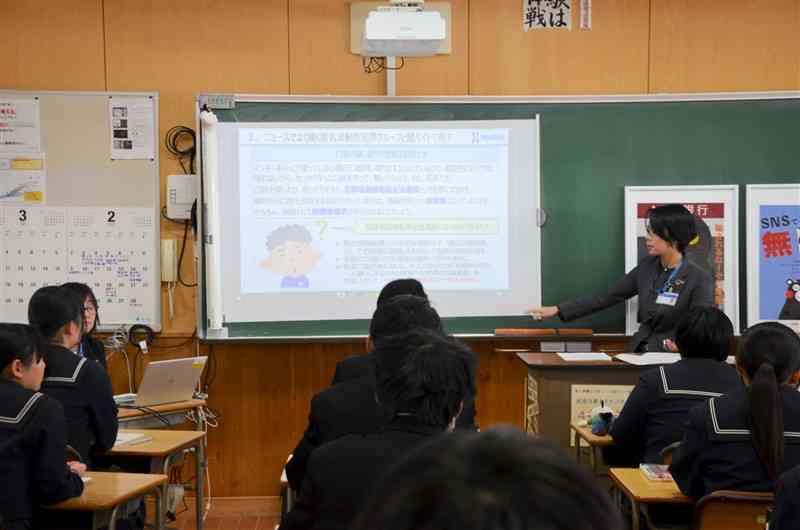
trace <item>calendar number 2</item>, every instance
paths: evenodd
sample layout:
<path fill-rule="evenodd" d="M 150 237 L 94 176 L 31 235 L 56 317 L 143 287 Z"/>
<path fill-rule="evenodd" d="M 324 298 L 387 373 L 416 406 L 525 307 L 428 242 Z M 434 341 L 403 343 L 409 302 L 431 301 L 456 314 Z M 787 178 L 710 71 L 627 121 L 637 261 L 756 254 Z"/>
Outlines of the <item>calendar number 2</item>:
<path fill-rule="evenodd" d="M 19 212 L 19 216 L 18 218 L 20 222 L 26 222 L 27 220 L 27 211 L 24 209 L 20 209 Z"/>
<path fill-rule="evenodd" d="M 106 212 L 108 217 L 107 220 L 108 223 L 115 223 L 115 211 L 111 210 L 110 210 Z"/>

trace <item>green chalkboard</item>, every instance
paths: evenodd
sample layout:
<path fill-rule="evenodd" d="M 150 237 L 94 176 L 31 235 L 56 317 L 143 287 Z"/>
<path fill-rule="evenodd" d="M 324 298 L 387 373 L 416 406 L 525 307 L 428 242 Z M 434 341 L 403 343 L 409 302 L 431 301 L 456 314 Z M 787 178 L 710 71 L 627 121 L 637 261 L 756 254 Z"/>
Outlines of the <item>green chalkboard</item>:
<path fill-rule="evenodd" d="M 390 103 L 386 101 L 342 102 L 239 101 L 233 109 L 214 111 L 221 122 L 389 121 L 480 120 L 524 119 L 540 115 L 542 206 L 549 218 L 542 230 L 542 296 L 546 305 L 603 289 L 624 272 L 624 187 L 631 185 L 662 185 L 787 183 L 800 181 L 800 99 L 754 99 L 732 100 L 664 101 L 657 100 L 545 103 L 525 101 L 407 102 Z M 367 333 L 368 320 L 340 321 L 233 323 L 228 326 L 230 337 L 311 336 L 362 335 Z M 536 327 L 528 317 L 456 318 L 447 320 L 448 330 L 457 333 L 491 333 L 497 327 Z M 596 332 L 625 333 L 625 305 L 619 305 L 569 326 L 592 327 Z M 744 188 L 740 193 L 740 272 L 741 322 L 746 322 L 744 218 Z M 542 327 L 565 326 L 556 321 L 543 323 Z"/>

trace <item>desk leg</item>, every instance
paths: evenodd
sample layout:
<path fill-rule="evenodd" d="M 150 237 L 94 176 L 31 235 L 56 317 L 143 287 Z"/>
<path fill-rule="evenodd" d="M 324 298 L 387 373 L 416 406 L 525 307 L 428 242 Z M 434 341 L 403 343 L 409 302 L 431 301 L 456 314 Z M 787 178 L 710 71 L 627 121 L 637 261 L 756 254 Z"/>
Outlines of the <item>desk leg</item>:
<path fill-rule="evenodd" d="M 204 489 L 205 470 L 207 465 L 205 451 L 205 436 L 196 443 L 195 465 L 196 481 L 196 493 L 195 497 L 196 503 L 196 530 L 203 530 L 204 523 L 203 514 L 205 502 L 204 495 Z"/>
<path fill-rule="evenodd" d="M 576 462 L 579 466 L 581 462 L 581 438 L 573 431 L 571 435 L 574 441 L 575 447 L 575 454 Z"/>
<path fill-rule="evenodd" d="M 591 468 L 594 476 L 598 476 L 597 469 L 597 462 L 598 460 L 596 452 L 596 446 L 591 446 L 590 449 Z"/>

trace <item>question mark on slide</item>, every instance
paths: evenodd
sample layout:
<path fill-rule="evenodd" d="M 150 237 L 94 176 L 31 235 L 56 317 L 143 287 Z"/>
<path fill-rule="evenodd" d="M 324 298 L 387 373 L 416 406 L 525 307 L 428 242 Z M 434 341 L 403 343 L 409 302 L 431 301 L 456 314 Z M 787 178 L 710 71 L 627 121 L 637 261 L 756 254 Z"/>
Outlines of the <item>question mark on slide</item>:
<path fill-rule="evenodd" d="M 319 239 L 322 240 L 324 239 L 324 234 L 328 227 L 328 221 L 326 220 L 317 220 L 316 223 L 320 228 L 319 233 Z"/>

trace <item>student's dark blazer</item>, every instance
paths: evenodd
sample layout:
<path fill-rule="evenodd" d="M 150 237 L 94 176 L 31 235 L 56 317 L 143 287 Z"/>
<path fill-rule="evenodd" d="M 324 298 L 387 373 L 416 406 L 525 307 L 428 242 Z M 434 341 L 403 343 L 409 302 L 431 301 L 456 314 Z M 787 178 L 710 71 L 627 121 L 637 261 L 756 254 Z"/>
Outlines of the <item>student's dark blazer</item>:
<path fill-rule="evenodd" d="M 796 467 L 788 471 L 781 476 L 776 487 L 776 493 L 774 509 L 769 526 L 770 530 L 795 530 L 800 529 L 800 467 Z"/>
<path fill-rule="evenodd" d="M 681 445 L 674 455 L 670 470 L 682 492 L 690 497 L 699 498 L 716 490 L 772 491 L 774 486 L 759 458 L 752 442 L 749 417 L 748 388 L 740 388 L 719 398 L 712 398 L 690 411 L 688 423 Z M 800 392 L 788 386 L 782 386 L 781 391 L 783 406 L 785 450 L 783 472 L 800 464 Z"/>
<path fill-rule="evenodd" d="M 107 365 L 105 349 L 103 342 L 89 335 L 85 335 L 81 342 L 82 352 L 85 357 L 96 362 L 102 366 L 103 370 L 107 372 Z"/>
<path fill-rule="evenodd" d="M 397 418 L 379 432 L 367 435 L 348 435 L 315 450 L 309 462 L 307 474 L 294 508 L 286 517 L 280 530 L 345 530 L 349 528 L 383 473 L 410 451 L 443 432 L 443 429 L 425 425 L 414 418 L 401 416 Z"/>
<path fill-rule="evenodd" d="M 678 321 L 683 314 L 696 307 L 713 305 L 713 280 L 711 275 L 687 259 L 677 274 L 672 292 L 680 293 L 675 307 L 656 303 L 658 296 L 657 291 L 663 287 L 671 272 L 664 269 L 658 256 L 647 256 L 637 266 L 617 282 L 605 294 L 585 296 L 558 305 L 560 319 L 567 321 L 571 321 L 610 307 L 638 295 L 638 310 L 637 319 L 640 326 L 627 345 L 627 351 L 642 351 L 642 344 L 646 345 L 646 351 L 664 351 L 663 340 L 668 338 L 673 340 Z"/>
<path fill-rule="evenodd" d="M 336 368 L 332 382 L 332 386 L 345 381 L 366 377 L 374 380 L 375 376 L 375 367 L 374 356 L 370 354 L 348 357 L 336 364 Z M 475 396 L 470 396 L 465 401 L 463 410 L 456 421 L 456 429 L 473 431 L 477 431 L 475 400 Z"/>
<path fill-rule="evenodd" d="M 340 382 L 316 394 L 311 401 L 308 426 L 297 446 L 292 453 L 292 458 L 286 465 L 287 478 L 292 488 L 299 491 L 304 477 L 308 461 L 313 451 L 320 446 L 347 434 L 365 434 L 375 432 L 392 418 L 392 412 L 381 406 L 376 399 L 376 382 L 374 356 L 370 354 L 347 361 L 345 370 L 338 370 Z M 456 423 L 457 429 L 476 430 L 474 420 L 475 416 L 474 397 L 465 400 L 464 408 Z M 365 374 L 355 379 L 343 379 L 343 374 L 349 377 Z"/>
<path fill-rule="evenodd" d="M 42 388 L 42 392 L 58 400 L 63 407 L 68 422 L 69 432 L 68 437 L 69 443 L 81 456 L 85 463 L 90 464 L 92 450 L 103 452 L 114 446 L 118 429 L 117 407 L 114 401 L 110 380 L 108 376 L 99 364 L 84 357 L 80 357 L 68 349 L 58 345 L 51 344 L 46 347 L 44 355 L 47 364 Z"/>
<path fill-rule="evenodd" d="M 627 455 L 630 459 L 629 463 L 635 465 L 642 463 L 661 463 L 660 450 L 682 439 L 688 412 L 695 406 L 709 399 L 740 388 L 742 384 L 734 367 L 722 361 L 704 358 L 685 358 L 673 364 L 652 369 L 642 373 L 638 382 L 611 428 L 610 433 L 615 442 L 615 453 Z"/>
<path fill-rule="evenodd" d="M 67 428 L 63 410 L 59 402 L 41 393 L 27 390 L 17 383 L 0 377 L 0 527 L 9 529 L 24 528 L 35 528 L 33 522 L 37 505 L 56 503 L 81 494 L 83 490 L 83 483 L 78 475 L 71 472 L 65 462 L 67 438 Z"/>

